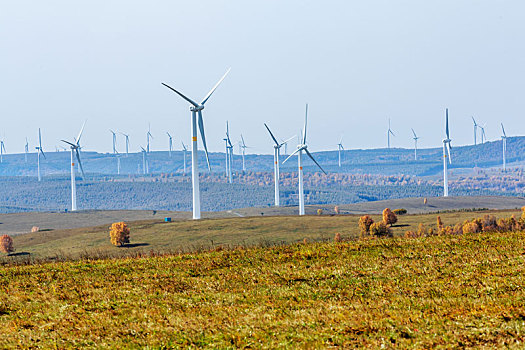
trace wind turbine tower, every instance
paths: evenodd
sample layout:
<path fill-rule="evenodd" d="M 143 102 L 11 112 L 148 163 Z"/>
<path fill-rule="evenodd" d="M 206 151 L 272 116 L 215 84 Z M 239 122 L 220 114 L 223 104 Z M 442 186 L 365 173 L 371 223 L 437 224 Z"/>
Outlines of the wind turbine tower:
<path fill-rule="evenodd" d="M 75 158 L 77 159 L 82 174 L 82 178 L 84 178 L 84 173 L 80 157 L 79 149 L 81 148 L 80 144 L 80 140 L 84 129 L 85 121 L 76 139 L 72 142 L 67 141 L 62 139 L 62 141 L 70 146 L 71 154 L 71 202 L 72 200 L 71 207 L 71 211 L 76 211 L 77 209 L 76 181 L 75 174 Z"/>
<path fill-rule="evenodd" d="M 185 144 L 181 141 L 182 146 L 183 150 L 183 173 L 185 176 L 186 172 L 186 158 L 187 148 Z"/>
<path fill-rule="evenodd" d="M 150 131 L 150 124 L 148 124 L 147 141 L 147 149 L 146 147 L 147 153 L 150 153 L 150 139 L 153 139 L 153 137 Z"/>
<path fill-rule="evenodd" d="M 172 150 L 173 142 L 172 137 L 169 133 L 168 131 L 167 133 L 169 140 L 169 156 L 171 159 L 172 155 Z"/>
<path fill-rule="evenodd" d="M 414 137 L 413 138 L 415 145 L 414 151 L 415 153 L 415 160 L 417 161 L 418 157 L 417 159 L 418 142 L 419 137 L 416 134 L 414 130 L 415 129 L 411 129 L 413 133 Z"/>
<path fill-rule="evenodd" d="M 477 130 L 479 126 L 474 118 L 475 117 L 472 117 L 474 128 L 474 145 L 477 145 Z"/>
<path fill-rule="evenodd" d="M 4 140 L 0 140 L 0 163 L 3 163 L 3 157 L 4 153 L 6 153 L 5 145 Z"/>
<path fill-rule="evenodd" d="M 245 152 L 248 147 L 246 145 L 242 133 L 241 136 L 241 141 L 240 146 L 242 153 L 242 168 L 243 174 L 246 170 L 245 163 Z"/>
<path fill-rule="evenodd" d="M 116 133 L 112 130 L 108 130 L 111 132 L 112 136 L 112 140 L 113 154 L 117 154 L 116 145 Z"/>
<path fill-rule="evenodd" d="M 391 129 L 391 122 L 389 117 L 388 123 L 387 138 L 387 145 L 389 150 L 390 148 L 390 135 L 395 136 L 395 135 Z"/>
<path fill-rule="evenodd" d="M 127 134 L 125 134 L 121 132 L 121 133 L 125 138 L 126 155 L 126 157 L 128 157 L 129 151 L 129 135 Z"/>
<path fill-rule="evenodd" d="M 44 158 L 45 159 L 46 158 L 44 153 L 43 151 L 41 139 L 41 131 L 39 127 L 39 142 L 37 147 L 35 147 L 37 151 L 37 173 L 39 183 L 41 180 L 41 173 L 40 160 L 40 156 L 41 154 Z"/>
<path fill-rule="evenodd" d="M 501 123 L 502 130 L 503 134 L 502 136 L 503 154 L 503 170 L 505 173 L 506 169 L 506 158 L 507 142 L 507 138 L 505 130 L 503 124 Z"/>
<path fill-rule="evenodd" d="M 29 150 L 29 146 L 27 137 L 26 136 L 26 141 L 24 151 L 25 163 L 27 163 L 27 157 Z"/>
<path fill-rule="evenodd" d="M 338 144 L 338 166 L 341 167 L 341 152 L 345 150 L 344 149 L 342 142 L 343 137 L 341 137 L 340 142 Z"/>
<path fill-rule="evenodd" d="M 448 107 L 446 110 L 446 127 L 445 129 L 446 137 L 443 141 L 443 156 L 444 178 L 444 197 L 448 197 L 448 164 L 451 164 L 451 142 L 449 130 L 449 126 Z"/>
<path fill-rule="evenodd" d="M 144 175 L 149 174 L 149 166 L 147 156 L 147 150 L 142 147 L 141 148 L 142 152 L 143 164 L 142 168 L 143 172 Z"/>
<path fill-rule="evenodd" d="M 275 144 L 274 145 L 274 177 L 275 199 L 275 206 L 278 207 L 280 206 L 280 190 L 279 186 L 280 174 L 280 163 L 279 159 L 281 146 L 285 146 L 290 139 L 286 141 L 278 142 L 277 140 L 266 123 L 264 124 L 270 135 Z"/>
<path fill-rule="evenodd" d="M 315 164 L 326 174 L 324 170 L 314 158 L 308 149 L 307 142 L 307 123 L 308 107 L 308 103 L 306 106 L 305 121 L 301 139 L 301 143 L 297 146 L 297 150 L 292 153 L 283 163 L 283 164 L 294 155 L 297 154 L 298 156 L 298 163 L 299 201 L 299 215 L 305 215 L 304 189 L 303 186 L 303 174 L 302 157 L 303 151 L 308 155 Z"/>
<path fill-rule="evenodd" d="M 205 153 L 208 169 L 211 171 L 208 152 L 205 137 L 204 122 L 203 124 L 202 111 L 205 106 L 205 104 L 219 85 L 224 80 L 230 69 L 227 70 L 227 71 L 214 87 L 209 92 L 205 97 L 200 104 L 192 100 L 168 85 L 163 83 L 162 84 L 177 94 L 191 104 L 190 109 L 192 117 L 191 116 L 192 124 L 191 131 L 192 139 L 192 167 L 193 211 L 193 219 L 201 219 L 200 198 L 198 161 L 197 157 L 198 155 L 197 134 L 197 124 L 199 128 Z"/>

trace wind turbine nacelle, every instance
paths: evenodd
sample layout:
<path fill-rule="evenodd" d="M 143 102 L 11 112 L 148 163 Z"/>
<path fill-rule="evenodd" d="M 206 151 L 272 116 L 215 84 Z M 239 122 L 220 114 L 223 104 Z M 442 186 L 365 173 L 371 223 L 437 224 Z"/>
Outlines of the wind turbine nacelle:
<path fill-rule="evenodd" d="M 201 105 L 197 107 L 193 106 L 190 106 L 190 111 L 195 112 L 202 111 L 204 108 L 205 107 Z"/>

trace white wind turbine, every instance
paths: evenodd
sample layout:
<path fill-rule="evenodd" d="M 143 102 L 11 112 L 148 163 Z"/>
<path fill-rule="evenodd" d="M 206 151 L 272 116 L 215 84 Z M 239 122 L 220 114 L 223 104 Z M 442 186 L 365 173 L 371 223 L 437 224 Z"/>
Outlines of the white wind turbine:
<path fill-rule="evenodd" d="M 245 152 L 248 147 L 246 145 L 242 134 L 239 136 L 241 137 L 241 141 L 239 145 L 240 145 L 242 157 L 242 168 L 243 174 L 246 170 L 245 163 Z"/>
<path fill-rule="evenodd" d="M 484 144 L 486 140 L 485 128 L 486 124 L 485 124 L 482 126 L 478 125 L 478 126 L 481 130 L 481 144 Z"/>
<path fill-rule="evenodd" d="M 389 150 L 390 148 L 390 135 L 395 136 L 395 135 L 391 129 L 391 122 L 389 117 L 388 122 L 387 139 L 387 145 Z"/>
<path fill-rule="evenodd" d="M 72 202 L 71 207 L 71 211 L 77 211 L 76 183 L 75 166 L 75 158 L 77 159 L 82 174 L 82 178 L 84 178 L 84 173 L 80 157 L 79 149 L 81 148 L 80 144 L 80 140 L 84 129 L 85 121 L 77 137 L 74 142 L 70 142 L 65 140 L 61 140 L 70 146 L 71 154 L 71 198 Z"/>
<path fill-rule="evenodd" d="M 112 142 L 113 154 L 117 154 L 116 145 L 116 133 L 112 130 L 108 130 L 111 132 L 112 136 Z"/>
<path fill-rule="evenodd" d="M 507 138 L 505 130 L 503 124 L 501 123 L 502 130 L 503 134 L 502 136 L 503 152 L 503 171 L 506 171 L 506 160 L 507 142 Z"/>
<path fill-rule="evenodd" d="M 416 134 L 414 130 L 415 129 L 411 129 L 413 133 L 414 137 L 413 138 L 415 145 L 414 151 L 415 153 L 415 159 L 417 162 L 417 154 L 418 146 L 417 148 L 418 142 L 419 137 Z"/>
<path fill-rule="evenodd" d="M 297 146 L 297 150 L 292 153 L 283 163 L 283 164 L 294 155 L 297 154 L 298 156 L 298 162 L 299 200 L 299 215 L 305 215 L 304 191 L 303 186 L 303 178 L 302 155 L 303 151 L 308 155 L 315 164 L 326 174 L 324 170 L 314 158 L 310 152 L 309 152 L 306 139 L 307 139 L 307 123 L 308 107 L 308 103 L 306 106 L 305 121 L 301 139 L 301 143 Z"/>
<path fill-rule="evenodd" d="M 6 154 L 5 144 L 3 139 L 1 140 L 0 141 L 0 163 L 3 163 L 3 156 L 5 152 Z"/>
<path fill-rule="evenodd" d="M 143 174 L 149 174 L 149 166 L 147 156 L 147 150 L 142 147 L 141 148 L 142 152 L 143 164 L 142 168 L 143 170 Z"/>
<path fill-rule="evenodd" d="M 44 153 L 43 151 L 41 139 L 41 130 L 39 127 L 39 142 L 37 147 L 34 148 L 37 150 L 37 171 L 38 181 L 41 181 L 41 173 L 40 160 L 40 156 L 41 154 L 44 158 L 45 159 L 46 158 Z"/>
<path fill-rule="evenodd" d="M 27 163 L 27 158 L 29 150 L 29 146 L 27 136 L 26 139 L 24 150 L 24 155 L 25 163 Z"/>
<path fill-rule="evenodd" d="M 181 141 L 182 146 L 183 150 L 183 173 L 185 176 L 186 172 L 186 158 L 187 148 L 185 144 Z"/>
<path fill-rule="evenodd" d="M 208 168 L 210 171 L 211 169 L 205 137 L 204 125 L 202 115 L 202 111 L 204 108 L 206 103 L 216 89 L 224 79 L 231 69 L 228 69 L 227 71 L 214 87 L 210 91 L 205 97 L 200 104 L 192 100 L 173 88 L 163 83 L 162 84 L 177 94 L 191 104 L 190 109 L 192 116 L 191 132 L 192 136 L 192 178 L 193 200 L 193 219 L 201 219 L 200 198 L 198 161 L 197 157 L 198 153 L 197 136 L 197 124 L 199 128 L 205 152 Z"/>
<path fill-rule="evenodd" d="M 475 117 L 472 117 L 474 128 L 474 145 L 477 145 L 477 129 L 479 126 L 474 118 Z"/>
<path fill-rule="evenodd" d="M 225 162 L 226 160 L 225 169 L 227 178 L 229 183 L 232 183 L 232 176 L 233 150 L 233 146 L 231 142 L 231 140 L 229 136 L 229 124 L 227 120 L 226 122 L 226 137 L 224 138 L 225 144 L 225 157 L 226 155 Z"/>
<path fill-rule="evenodd" d="M 121 132 L 121 133 L 125 138 L 126 155 L 126 157 L 128 157 L 129 151 L 129 135 L 127 134 L 125 134 Z"/>
<path fill-rule="evenodd" d="M 446 139 L 443 140 L 443 156 L 444 178 L 444 197 L 448 197 L 448 164 L 451 164 L 451 142 L 449 130 L 449 126 L 448 107 L 446 110 Z M 448 157 L 448 162 L 447 160 Z"/>
<path fill-rule="evenodd" d="M 280 190 L 279 186 L 280 174 L 280 163 L 279 159 L 281 147 L 286 145 L 286 143 L 290 141 L 294 136 L 288 140 L 279 143 L 275 137 L 266 123 L 264 124 L 270 135 L 275 144 L 274 145 L 274 177 L 275 199 L 275 206 L 278 207 L 280 206 Z"/>
<path fill-rule="evenodd" d="M 150 139 L 153 139 L 153 137 L 150 131 L 150 124 L 148 124 L 147 141 L 147 149 L 146 147 L 147 153 L 150 153 Z"/>
<path fill-rule="evenodd" d="M 338 166 L 341 167 L 341 152 L 344 151 L 344 147 L 342 142 L 343 138 L 342 135 L 340 141 L 338 144 Z"/>
<path fill-rule="evenodd" d="M 172 136 L 168 133 L 170 132 L 166 132 L 168 136 L 169 140 L 169 156 L 171 159 L 172 153 L 173 141 Z"/>

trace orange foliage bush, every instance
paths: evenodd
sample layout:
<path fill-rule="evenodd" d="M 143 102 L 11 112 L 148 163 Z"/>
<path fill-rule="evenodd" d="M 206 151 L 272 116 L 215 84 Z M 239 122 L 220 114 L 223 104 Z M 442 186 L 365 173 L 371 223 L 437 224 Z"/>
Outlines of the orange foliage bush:
<path fill-rule="evenodd" d="M 130 231 L 125 222 L 116 222 L 118 223 L 113 223 L 111 227 L 110 228 L 110 235 L 111 243 L 116 246 L 121 246 L 127 243 L 129 243 L 129 239 Z"/>
<path fill-rule="evenodd" d="M 396 214 L 389 209 L 390 208 L 385 208 L 383 212 L 383 221 L 385 224 L 386 225 L 392 225 L 396 223 L 397 222 L 397 218 Z"/>
<path fill-rule="evenodd" d="M 339 206 L 335 206 L 334 209 L 335 214 L 340 214 L 340 210 Z"/>
<path fill-rule="evenodd" d="M 336 242 L 341 242 L 342 240 L 341 235 L 340 233 L 336 233 L 334 239 L 335 242 L 338 243 Z"/>
<path fill-rule="evenodd" d="M 365 216 L 361 216 L 358 223 L 360 229 L 361 235 L 368 235 L 370 232 L 370 227 L 374 222 L 372 218 L 368 215 L 363 215 Z"/>
<path fill-rule="evenodd" d="M 370 227 L 370 234 L 377 237 L 392 237 L 393 235 L 391 228 L 386 225 L 385 222 L 382 221 L 377 223 L 373 223 Z"/>
<path fill-rule="evenodd" d="M 8 254 L 14 251 L 13 245 L 13 241 L 11 237 L 9 235 L 5 234 L 0 237 L 0 252 L 6 253 Z"/>

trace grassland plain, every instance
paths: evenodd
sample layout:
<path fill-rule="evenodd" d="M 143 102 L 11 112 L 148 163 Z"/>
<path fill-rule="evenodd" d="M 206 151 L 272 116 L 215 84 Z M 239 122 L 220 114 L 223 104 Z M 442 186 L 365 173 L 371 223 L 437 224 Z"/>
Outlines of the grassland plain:
<path fill-rule="evenodd" d="M 297 243 L 305 238 L 312 242 L 332 240 L 336 233 L 340 233 L 343 238 L 350 239 L 359 237 L 358 221 L 359 215 L 325 215 L 304 217 L 292 216 L 229 218 L 206 219 L 198 221 L 180 220 L 165 224 L 161 219 L 136 221 L 130 222 L 131 236 L 131 244 L 121 248 L 110 245 L 108 225 L 101 225 L 92 227 L 38 232 L 14 236 L 14 246 L 20 256 L 6 258 L 0 256 L 0 263 L 15 260 L 24 260 L 29 258 L 42 259 L 70 257 L 75 259 L 81 256 L 93 257 L 98 256 L 124 256 L 153 251 L 162 253 L 173 252 L 190 252 L 222 246 L 230 248 L 240 246 L 247 247 Z M 417 230 L 418 223 L 422 223 L 429 227 L 436 224 L 436 214 L 406 215 L 399 217 L 399 221 L 393 228 L 394 236 L 402 236 L 408 230 Z M 522 214 L 519 210 L 504 210 L 500 211 L 467 212 L 459 211 L 439 214 L 447 226 L 490 213 L 500 217 L 508 217 L 514 214 L 518 217 Z M 372 215 L 374 220 L 381 220 L 380 215 Z"/>
<path fill-rule="evenodd" d="M 236 348 L 315 348 L 335 346 L 381 348 L 522 348 L 525 340 L 525 233 L 494 233 L 456 236 L 438 236 L 414 239 L 399 238 L 284 245 L 265 248 L 243 248 L 166 256 L 73 261 L 0 267 L 0 348 L 160 348 L 183 347 Z"/>

